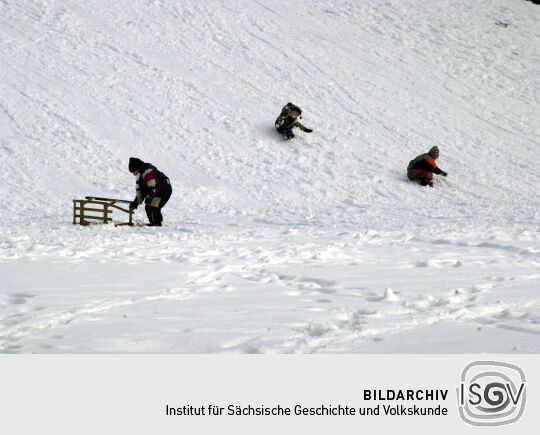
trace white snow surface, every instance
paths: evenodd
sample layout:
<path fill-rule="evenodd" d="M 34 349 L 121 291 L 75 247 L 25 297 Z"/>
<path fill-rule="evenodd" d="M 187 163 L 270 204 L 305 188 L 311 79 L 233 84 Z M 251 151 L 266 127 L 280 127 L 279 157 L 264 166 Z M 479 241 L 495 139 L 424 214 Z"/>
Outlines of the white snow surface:
<path fill-rule="evenodd" d="M 0 152 L 2 165 L 0 223 L 0 352 L 74 353 L 79 352 L 239 353 L 382 352 L 540 352 L 540 7 L 524 0 L 298 0 L 292 3 L 273 0 L 117 0 L 1 0 L 0 5 Z M 126 166 L 131 155 L 154 164 L 171 178 L 174 193 L 164 210 L 164 228 L 72 225 L 72 199 L 93 195 L 133 200 L 135 181 Z M 406 179 L 407 162 L 436 144 L 441 149 L 439 164 L 449 177 L 435 176 L 434 188 L 423 188 Z M 274 132 L 273 121 L 288 100 L 303 108 L 303 123 L 315 131 L 286 142 Z M 137 221 L 145 222 L 144 209 L 138 208 Z"/>

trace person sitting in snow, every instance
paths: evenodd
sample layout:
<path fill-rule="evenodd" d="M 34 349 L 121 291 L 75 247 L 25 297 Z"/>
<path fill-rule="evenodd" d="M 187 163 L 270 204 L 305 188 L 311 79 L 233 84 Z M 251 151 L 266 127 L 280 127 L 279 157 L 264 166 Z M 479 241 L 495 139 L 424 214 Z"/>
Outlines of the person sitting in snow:
<path fill-rule="evenodd" d="M 136 178 L 136 198 L 130 203 L 129 208 L 134 211 L 144 200 L 146 213 L 149 220 L 148 226 L 161 226 L 163 219 L 161 209 L 168 201 L 172 193 L 172 189 L 169 178 L 166 176 L 150 163 L 146 163 L 137 158 L 131 157 L 129 160 L 129 170 Z"/>
<path fill-rule="evenodd" d="M 448 174 L 440 169 L 435 162 L 439 156 L 439 149 L 437 146 L 433 146 L 428 153 L 417 156 L 415 159 L 411 160 L 407 168 L 407 176 L 409 180 L 419 181 L 422 186 L 428 186 L 433 187 L 433 173 L 443 175 L 445 178 Z"/>
<path fill-rule="evenodd" d="M 277 118 L 275 122 L 275 127 L 279 133 L 287 139 L 291 139 L 295 136 L 292 130 L 295 127 L 300 128 L 303 132 L 310 133 L 314 130 L 307 128 L 298 121 L 298 118 L 302 118 L 302 113 L 301 109 L 297 106 L 291 103 L 287 103 L 283 108 L 280 114 Z"/>

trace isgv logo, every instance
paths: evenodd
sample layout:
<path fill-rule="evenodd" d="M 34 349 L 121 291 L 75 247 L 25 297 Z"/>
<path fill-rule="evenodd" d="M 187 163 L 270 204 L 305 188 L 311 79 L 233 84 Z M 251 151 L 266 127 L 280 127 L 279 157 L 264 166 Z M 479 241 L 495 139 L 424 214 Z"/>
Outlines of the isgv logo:
<path fill-rule="evenodd" d="M 526 399 L 526 382 L 523 370 L 517 366 L 512 364 L 492 361 L 478 361 L 468 364 L 462 372 L 460 385 L 457 390 L 459 411 L 461 418 L 469 424 L 477 426 L 498 426 L 513 423 L 521 417 L 524 411 Z"/>

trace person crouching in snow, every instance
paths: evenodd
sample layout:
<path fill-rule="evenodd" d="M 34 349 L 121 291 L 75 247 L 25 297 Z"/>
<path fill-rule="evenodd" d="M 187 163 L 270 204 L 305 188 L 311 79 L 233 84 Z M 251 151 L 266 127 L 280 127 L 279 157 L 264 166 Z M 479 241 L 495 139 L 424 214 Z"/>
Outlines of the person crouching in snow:
<path fill-rule="evenodd" d="M 129 208 L 134 211 L 144 200 L 146 213 L 149 220 L 148 226 L 161 226 L 163 219 L 161 209 L 168 201 L 172 193 L 172 189 L 169 178 L 166 176 L 150 163 L 146 163 L 137 158 L 131 157 L 129 160 L 129 170 L 136 178 L 136 198 L 130 203 Z"/>
<path fill-rule="evenodd" d="M 439 149 L 437 146 L 433 146 L 428 153 L 417 156 L 415 159 L 411 160 L 407 168 L 407 175 L 409 180 L 419 181 L 422 186 L 428 186 L 433 187 L 433 173 L 442 175 L 446 177 L 448 174 L 440 169 L 435 162 L 439 156 Z"/>
<path fill-rule="evenodd" d="M 282 136 L 287 139 L 291 139 L 295 136 L 292 130 L 295 127 L 299 128 L 303 131 L 310 134 L 313 130 L 306 127 L 299 122 L 297 118 L 301 118 L 302 111 L 299 107 L 291 103 L 287 103 L 283 108 L 280 114 L 275 122 L 275 127 Z"/>

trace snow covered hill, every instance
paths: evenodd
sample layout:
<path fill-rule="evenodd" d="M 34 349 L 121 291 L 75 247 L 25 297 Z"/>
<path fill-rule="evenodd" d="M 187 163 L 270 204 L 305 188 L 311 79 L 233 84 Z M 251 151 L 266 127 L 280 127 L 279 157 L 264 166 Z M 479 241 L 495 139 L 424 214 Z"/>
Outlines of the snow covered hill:
<path fill-rule="evenodd" d="M 105 7 L 100 1 L 6 0 L 0 3 L 0 151 L 2 158 L 0 225 L 0 352 L 540 352 L 540 199 L 540 7 L 524 0 L 490 0 L 240 1 L 117 0 Z M 126 166 L 131 155 L 153 163 L 170 177 L 175 191 L 164 211 L 164 228 L 81 227 L 72 225 L 72 199 L 90 195 L 133 199 L 135 181 Z M 407 162 L 437 143 L 441 151 L 439 164 L 450 176 L 436 177 L 434 189 L 421 188 L 405 178 Z M 288 100 L 304 108 L 303 123 L 315 130 L 286 143 L 274 133 L 273 121 Z"/>

